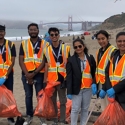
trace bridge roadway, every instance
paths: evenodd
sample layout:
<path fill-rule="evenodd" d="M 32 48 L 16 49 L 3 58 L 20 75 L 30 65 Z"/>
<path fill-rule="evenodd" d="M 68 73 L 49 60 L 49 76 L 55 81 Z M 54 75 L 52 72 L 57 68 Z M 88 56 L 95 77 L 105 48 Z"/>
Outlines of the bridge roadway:
<path fill-rule="evenodd" d="M 68 23 L 66 24 L 73 23 L 91 23 L 96 24 L 94 23 L 99 23 L 99 24 L 103 22 L 100 22 L 96 21 L 98 22 L 94 21 L 96 22 L 92 21 L 74 21 L 72 22 L 56 22 L 44 23 L 41 25 L 51 24 L 64 23 Z"/>

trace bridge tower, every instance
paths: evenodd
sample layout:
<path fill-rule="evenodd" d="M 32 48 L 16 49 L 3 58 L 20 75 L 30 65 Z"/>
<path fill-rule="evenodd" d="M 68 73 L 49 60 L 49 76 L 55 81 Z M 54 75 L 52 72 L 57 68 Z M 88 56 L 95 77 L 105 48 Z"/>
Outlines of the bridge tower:
<path fill-rule="evenodd" d="M 87 31 L 88 22 L 87 21 L 83 21 L 85 22 L 82 22 L 82 29 L 81 30 Z"/>
<path fill-rule="evenodd" d="M 40 28 L 43 29 L 43 21 L 40 21 Z"/>
<path fill-rule="evenodd" d="M 72 16 L 69 16 L 68 19 L 68 31 L 73 31 L 72 24 Z"/>

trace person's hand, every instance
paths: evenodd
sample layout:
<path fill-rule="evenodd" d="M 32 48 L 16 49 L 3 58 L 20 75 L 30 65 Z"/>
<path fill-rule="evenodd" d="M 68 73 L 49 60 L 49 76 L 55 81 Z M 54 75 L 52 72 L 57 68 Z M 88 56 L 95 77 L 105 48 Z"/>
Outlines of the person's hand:
<path fill-rule="evenodd" d="M 68 99 L 72 100 L 72 96 L 73 95 L 69 94 L 67 95 Z"/>
<path fill-rule="evenodd" d="M 94 82 L 91 87 L 92 87 L 92 94 L 95 95 L 97 94 L 97 86 Z"/>
<path fill-rule="evenodd" d="M 27 79 L 27 84 L 33 85 L 34 84 L 34 80 L 32 79 Z"/>
<path fill-rule="evenodd" d="M 6 78 L 2 78 L 4 77 L 0 78 L 0 86 L 2 86 L 6 80 Z"/>
<path fill-rule="evenodd" d="M 33 72 L 31 73 L 27 73 L 26 76 L 27 79 L 32 79 L 35 75 Z"/>
<path fill-rule="evenodd" d="M 110 96 L 110 98 L 114 96 L 115 96 L 115 90 L 112 88 L 111 88 L 107 90 L 107 94 L 109 98 Z"/>
<path fill-rule="evenodd" d="M 103 99 L 105 97 L 106 93 L 102 88 L 101 91 L 99 93 L 99 97 Z"/>

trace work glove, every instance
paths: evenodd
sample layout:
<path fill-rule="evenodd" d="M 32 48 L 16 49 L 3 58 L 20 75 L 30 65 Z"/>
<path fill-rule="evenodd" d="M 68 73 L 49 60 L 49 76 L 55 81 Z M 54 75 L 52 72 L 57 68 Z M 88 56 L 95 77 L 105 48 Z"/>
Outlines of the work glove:
<path fill-rule="evenodd" d="M 101 91 L 99 93 L 99 97 L 103 99 L 105 97 L 106 93 L 102 88 Z"/>
<path fill-rule="evenodd" d="M 0 86 L 2 86 L 6 80 L 6 79 L 2 77 L 1 79 L 0 77 Z"/>
<path fill-rule="evenodd" d="M 95 95 L 97 94 L 97 86 L 94 82 L 91 87 L 92 87 L 92 94 Z"/>
<path fill-rule="evenodd" d="M 107 90 L 107 94 L 109 98 L 110 96 L 110 98 L 114 96 L 115 96 L 115 90 L 112 88 L 111 88 Z"/>
<path fill-rule="evenodd" d="M 68 99 L 72 100 L 72 95 L 70 94 L 66 96 L 68 97 Z"/>

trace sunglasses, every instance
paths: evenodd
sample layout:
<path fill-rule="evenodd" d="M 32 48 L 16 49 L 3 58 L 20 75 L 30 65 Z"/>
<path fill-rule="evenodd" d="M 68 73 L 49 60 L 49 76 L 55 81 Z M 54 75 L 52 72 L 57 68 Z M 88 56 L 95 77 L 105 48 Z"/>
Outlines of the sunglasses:
<path fill-rule="evenodd" d="M 82 45 L 77 45 L 79 46 L 74 46 L 74 49 L 81 48 L 82 48 Z"/>
<path fill-rule="evenodd" d="M 58 34 L 50 34 L 51 37 L 60 35 Z"/>

